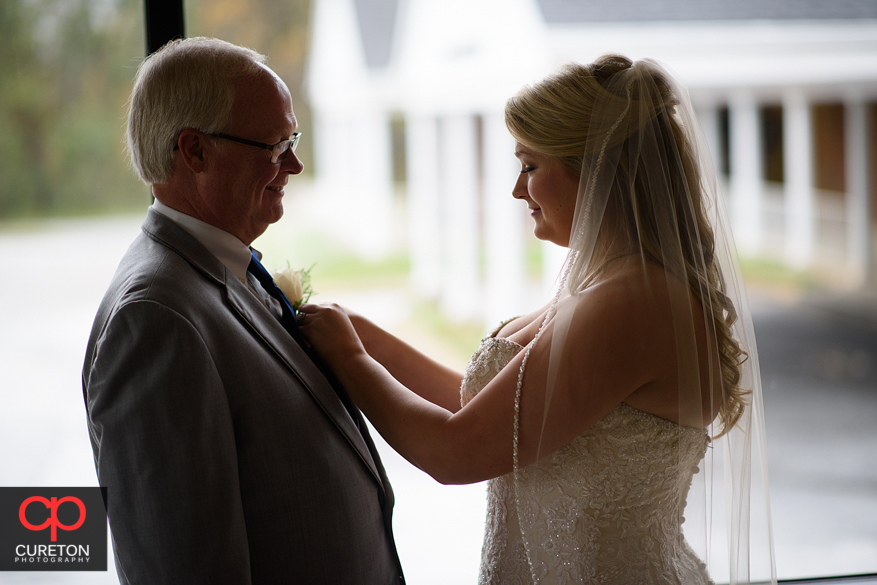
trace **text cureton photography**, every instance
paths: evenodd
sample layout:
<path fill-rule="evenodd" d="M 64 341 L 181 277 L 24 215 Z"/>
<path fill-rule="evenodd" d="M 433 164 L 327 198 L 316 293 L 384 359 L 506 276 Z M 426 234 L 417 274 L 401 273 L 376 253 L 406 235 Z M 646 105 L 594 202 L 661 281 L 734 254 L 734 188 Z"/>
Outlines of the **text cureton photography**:
<path fill-rule="evenodd" d="M 107 525 L 105 507 L 106 490 L 95 487 L 0 487 L 0 571 L 102 571 L 107 569 Z"/>
<path fill-rule="evenodd" d="M 28 545 L 20 544 L 15 547 L 15 563 L 87 563 L 90 559 L 90 545 Z"/>

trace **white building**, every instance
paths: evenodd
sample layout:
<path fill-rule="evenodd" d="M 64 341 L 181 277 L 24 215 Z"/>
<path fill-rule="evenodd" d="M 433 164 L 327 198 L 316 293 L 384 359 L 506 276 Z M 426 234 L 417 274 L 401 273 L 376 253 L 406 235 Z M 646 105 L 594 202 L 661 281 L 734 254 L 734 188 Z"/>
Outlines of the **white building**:
<path fill-rule="evenodd" d="M 606 52 L 659 59 L 687 84 L 726 188 L 737 243 L 742 255 L 775 258 L 797 268 L 830 269 L 829 276 L 845 287 L 877 286 L 877 192 L 873 169 L 877 168 L 877 2 L 870 0 L 684 0 L 665 2 L 634 0 L 315 0 L 308 84 L 314 120 L 316 182 L 335 205 L 339 232 L 369 257 L 387 253 L 394 241 L 395 191 L 403 177 L 407 218 L 405 238 L 411 254 L 413 283 L 424 296 L 437 299 L 450 317 L 492 322 L 534 306 L 552 284 L 562 257 L 554 246 L 543 246 L 544 284 L 533 287 L 528 271 L 532 237 L 524 209 L 509 196 L 518 168 L 501 116 L 505 100 L 525 83 L 539 79 L 567 61 L 588 62 Z"/>

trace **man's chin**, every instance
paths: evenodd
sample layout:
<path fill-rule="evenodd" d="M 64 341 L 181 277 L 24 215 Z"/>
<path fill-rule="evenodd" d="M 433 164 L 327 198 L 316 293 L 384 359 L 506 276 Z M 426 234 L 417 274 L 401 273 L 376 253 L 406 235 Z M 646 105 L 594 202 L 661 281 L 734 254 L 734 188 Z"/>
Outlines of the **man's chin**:
<path fill-rule="evenodd" d="M 270 208 L 264 216 L 264 221 L 262 226 L 262 232 L 264 232 L 269 226 L 278 222 L 284 216 L 284 208 L 281 202 L 278 202 Z"/>
<path fill-rule="evenodd" d="M 283 217 L 284 213 L 284 209 L 282 201 L 278 201 L 276 205 L 272 211 L 272 218 L 270 223 L 275 223 Z"/>

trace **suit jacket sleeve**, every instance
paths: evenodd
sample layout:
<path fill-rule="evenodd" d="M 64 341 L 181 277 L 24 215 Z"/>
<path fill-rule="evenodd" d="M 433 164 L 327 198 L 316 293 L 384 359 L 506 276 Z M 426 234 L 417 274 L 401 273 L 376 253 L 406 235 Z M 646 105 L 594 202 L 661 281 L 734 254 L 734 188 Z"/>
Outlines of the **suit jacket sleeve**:
<path fill-rule="evenodd" d="M 172 309 L 155 301 L 142 299 L 126 303 L 110 318 L 96 344 L 88 385 L 88 407 L 100 483 L 107 487 L 108 513 L 114 539 L 119 576 L 131 583 L 250 583 L 249 552 L 239 487 L 235 437 L 226 394 L 211 352 L 191 322 Z"/>

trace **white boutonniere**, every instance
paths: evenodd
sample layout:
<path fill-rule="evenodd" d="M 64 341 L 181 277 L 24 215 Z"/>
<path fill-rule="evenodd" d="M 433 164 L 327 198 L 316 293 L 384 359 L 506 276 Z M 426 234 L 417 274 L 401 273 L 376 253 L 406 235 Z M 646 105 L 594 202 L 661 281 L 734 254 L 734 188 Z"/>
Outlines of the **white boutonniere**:
<path fill-rule="evenodd" d="M 294 270 L 287 265 L 286 269 L 272 273 L 272 276 L 276 284 L 287 298 L 292 305 L 293 309 L 297 309 L 302 304 L 307 302 L 314 293 L 311 283 L 311 278 L 310 273 L 313 267 L 306 269 Z"/>

